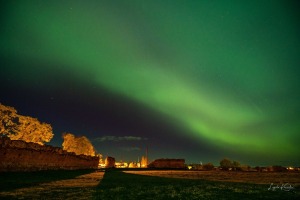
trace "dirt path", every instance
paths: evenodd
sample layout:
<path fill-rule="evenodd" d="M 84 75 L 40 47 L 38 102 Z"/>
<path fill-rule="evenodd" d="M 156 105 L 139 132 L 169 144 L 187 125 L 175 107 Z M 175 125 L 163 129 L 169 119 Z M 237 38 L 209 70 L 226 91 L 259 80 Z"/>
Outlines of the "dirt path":
<path fill-rule="evenodd" d="M 1 192 L 0 197 L 3 198 L 3 197 L 8 199 L 12 198 L 21 199 L 65 199 L 63 200 L 70 199 L 90 199 L 92 198 L 96 188 L 100 183 L 104 175 L 104 172 L 93 172 L 93 173 L 82 175 L 77 177 L 73 179 L 60 180 L 47 183 L 43 183 L 36 186 L 26 188 L 22 188 L 18 189 L 8 192 Z"/>

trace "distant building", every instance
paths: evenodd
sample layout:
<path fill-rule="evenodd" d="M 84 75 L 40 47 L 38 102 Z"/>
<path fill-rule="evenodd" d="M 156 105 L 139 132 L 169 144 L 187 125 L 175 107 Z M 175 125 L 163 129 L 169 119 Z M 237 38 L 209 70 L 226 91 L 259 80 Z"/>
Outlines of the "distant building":
<path fill-rule="evenodd" d="M 184 169 L 185 167 L 185 159 L 158 159 L 152 162 L 147 166 L 150 168 L 167 168 L 180 169 Z"/>
<path fill-rule="evenodd" d="M 128 166 L 128 168 L 137 168 L 138 166 L 137 167 L 137 163 L 133 162 L 130 162 Z"/>
<path fill-rule="evenodd" d="M 111 157 L 106 157 L 105 162 L 105 167 L 108 168 L 114 168 L 115 166 L 115 158 Z"/>
<path fill-rule="evenodd" d="M 140 165 L 141 168 L 147 168 L 148 162 L 148 158 L 143 156 L 142 157 Z"/>
<path fill-rule="evenodd" d="M 143 155 L 141 159 L 140 166 L 138 167 L 143 168 L 147 168 L 148 166 L 148 146 L 147 145 L 146 150 L 145 154 L 146 153 L 144 157 Z"/>
<path fill-rule="evenodd" d="M 116 162 L 115 165 L 116 168 L 127 168 L 128 167 L 128 163 L 124 162 L 120 161 L 122 162 Z"/>

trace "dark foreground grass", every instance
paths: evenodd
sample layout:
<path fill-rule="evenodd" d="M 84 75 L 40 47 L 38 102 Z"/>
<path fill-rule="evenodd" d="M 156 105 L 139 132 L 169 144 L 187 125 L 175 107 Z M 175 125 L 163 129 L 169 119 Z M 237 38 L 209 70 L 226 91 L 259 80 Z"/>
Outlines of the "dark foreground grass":
<path fill-rule="evenodd" d="M 114 170 L 106 170 L 105 174 L 98 187 L 66 187 L 64 186 L 56 188 L 55 187 L 40 191 L 32 190 L 25 191 L 25 193 L 14 195 L 0 195 L 0 199 L 60 199 L 67 200 L 79 199 L 122 200 L 139 199 L 137 200 L 146 199 L 164 200 L 169 199 L 185 199 L 189 200 L 198 199 L 256 199 L 283 199 L 287 200 L 292 199 L 300 199 L 300 192 L 299 188 L 289 191 L 283 191 L 279 189 L 275 191 L 268 191 L 269 185 L 255 184 L 213 181 L 194 179 L 186 179 L 168 178 L 131 174 L 125 173 L 116 169 Z M 91 170 L 78 170 L 74 171 L 44 171 L 36 172 L 0 173 L 0 191 L 11 191 L 14 193 L 13 189 L 37 186 L 41 183 L 44 183 L 59 180 L 72 179 L 78 176 L 92 172 Z"/>
<path fill-rule="evenodd" d="M 60 180 L 71 179 L 81 175 L 90 173 L 96 170 L 49 170 L 51 171 L 47 171 L 25 172 L 4 172 L 0 173 L 0 192 L 6 191 L 10 191 L 15 189 L 34 186 L 43 183 Z"/>
<path fill-rule="evenodd" d="M 188 200 L 197 199 L 273 199 L 300 199 L 299 189 L 288 191 L 277 190 L 275 191 L 268 191 L 269 185 L 253 184 L 242 183 L 224 182 L 200 180 L 183 179 L 167 178 L 128 174 L 118 170 L 107 170 L 100 184 L 96 190 L 95 199 L 157 199 L 190 199 Z"/>

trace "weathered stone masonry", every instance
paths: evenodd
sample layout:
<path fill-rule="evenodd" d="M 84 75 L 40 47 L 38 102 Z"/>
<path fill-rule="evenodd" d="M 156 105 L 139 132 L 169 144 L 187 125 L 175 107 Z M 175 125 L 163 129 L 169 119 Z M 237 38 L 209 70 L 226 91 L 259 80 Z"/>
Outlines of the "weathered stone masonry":
<path fill-rule="evenodd" d="M 62 149 L 58 147 L 54 147 L 47 145 L 40 145 L 36 143 L 29 142 L 29 143 L 19 140 L 11 140 L 8 138 L 0 138 L 0 172 L 9 171 L 27 171 L 48 170 L 65 169 L 69 170 L 76 169 L 97 169 L 99 161 L 99 157 L 95 157 L 82 155 L 75 155 L 75 153 L 66 152 Z"/>

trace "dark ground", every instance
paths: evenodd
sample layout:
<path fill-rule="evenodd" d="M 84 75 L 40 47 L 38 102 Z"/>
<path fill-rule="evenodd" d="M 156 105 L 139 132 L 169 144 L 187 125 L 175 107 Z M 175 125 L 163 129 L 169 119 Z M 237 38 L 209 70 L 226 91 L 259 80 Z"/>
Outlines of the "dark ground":
<path fill-rule="evenodd" d="M 27 193 L 18 193 L 16 189 L 28 188 L 38 188 L 42 183 L 74 178 L 80 175 L 92 173 L 92 170 L 62 171 L 21 172 L 13 173 L 0 173 L 0 199 L 89 199 L 108 199 L 110 200 L 121 199 L 185 199 L 189 200 L 196 199 L 286 199 L 300 199 L 300 192 L 299 187 L 289 191 L 284 191 L 280 189 L 273 191 L 267 190 L 271 185 L 213 181 L 197 179 L 188 179 L 166 178 L 159 177 L 138 175 L 125 173 L 120 170 L 113 169 L 106 171 L 102 180 L 99 180 L 98 186 L 87 189 L 82 187 L 74 188 L 60 186 L 59 190 L 39 190 L 39 194 L 33 190 Z M 15 195 L 6 195 L 5 192 L 9 192 Z"/>

